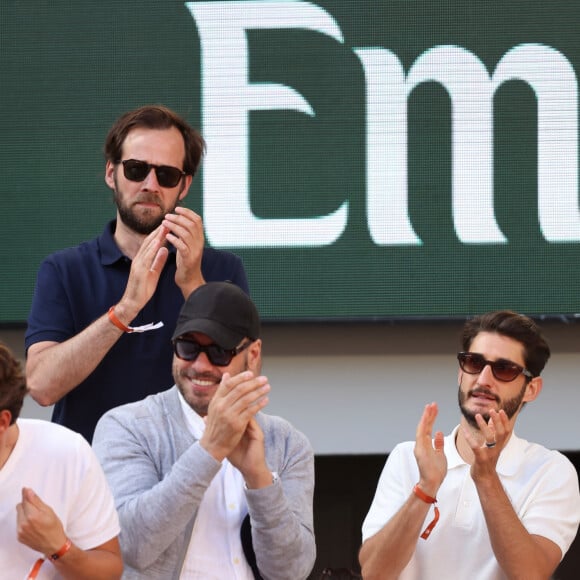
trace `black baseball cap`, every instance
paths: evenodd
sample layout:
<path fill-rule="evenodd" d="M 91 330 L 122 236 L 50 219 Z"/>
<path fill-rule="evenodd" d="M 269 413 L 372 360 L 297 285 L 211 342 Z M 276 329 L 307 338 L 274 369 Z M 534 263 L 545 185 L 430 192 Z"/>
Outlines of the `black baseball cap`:
<path fill-rule="evenodd" d="M 179 314 L 174 334 L 173 339 L 195 331 L 209 336 L 219 346 L 226 349 L 232 349 L 239 345 L 242 340 L 247 337 L 254 340 L 260 337 L 260 320 L 258 312 L 253 302 L 243 290 L 231 282 L 211 282 L 198 287 L 187 299 L 183 305 Z"/>

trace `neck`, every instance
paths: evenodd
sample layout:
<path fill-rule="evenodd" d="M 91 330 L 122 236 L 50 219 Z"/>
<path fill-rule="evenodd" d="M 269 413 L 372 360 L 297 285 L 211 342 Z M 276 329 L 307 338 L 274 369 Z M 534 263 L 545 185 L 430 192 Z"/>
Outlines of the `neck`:
<path fill-rule="evenodd" d="M 142 234 L 137 233 L 129 228 L 123 223 L 117 214 L 116 227 L 115 226 L 114 240 L 122 253 L 132 260 L 134 258 L 142 244 L 142 243 L 146 236 Z"/>
<path fill-rule="evenodd" d="M 19 430 L 18 425 L 15 423 L 9 427 L 4 432 L 0 438 L 0 471 L 7 461 L 11 454 L 15 446 L 18 439 L 19 434 Z"/>
<path fill-rule="evenodd" d="M 471 465 L 474 460 L 474 454 L 465 437 L 462 429 L 467 429 L 477 441 L 483 444 L 483 437 L 478 429 L 473 427 L 462 417 L 459 427 L 456 434 L 455 444 L 458 452 L 461 457 L 467 464 Z"/>

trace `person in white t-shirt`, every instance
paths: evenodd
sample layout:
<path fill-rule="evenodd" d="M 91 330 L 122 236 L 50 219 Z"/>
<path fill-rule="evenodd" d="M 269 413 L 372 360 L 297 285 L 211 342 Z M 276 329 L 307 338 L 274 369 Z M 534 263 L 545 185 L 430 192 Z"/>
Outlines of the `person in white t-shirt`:
<path fill-rule="evenodd" d="M 118 537 L 120 530 L 112 495 L 100 466 L 90 446 L 83 437 L 62 426 L 39 420 L 18 419 L 27 390 L 26 381 L 19 362 L 5 345 L 0 344 L 0 566 L 2 578 L 36 580 L 61 578 L 78 580 L 89 579 L 113 579 L 121 577 L 123 566 Z"/>
<path fill-rule="evenodd" d="M 508 578 L 550 578 L 575 538 L 580 518 L 580 496 L 576 469 L 564 455 L 519 438 L 514 434 L 514 425 L 523 406 L 537 398 L 542 388 L 541 373 L 550 355 L 549 347 L 535 322 L 525 316 L 509 311 L 496 311 L 467 320 L 462 333 L 462 350 L 459 354 L 458 397 L 462 417 L 459 425 L 446 438 L 440 430 L 432 434 L 438 410 L 436 403 L 427 404 L 416 431 L 416 440 L 397 445 L 389 456 L 380 478 L 374 499 L 363 525 L 363 543 L 359 556 L 364 580 L 395 578 L 423 580 L 427 578 L 496 580 Z"/>

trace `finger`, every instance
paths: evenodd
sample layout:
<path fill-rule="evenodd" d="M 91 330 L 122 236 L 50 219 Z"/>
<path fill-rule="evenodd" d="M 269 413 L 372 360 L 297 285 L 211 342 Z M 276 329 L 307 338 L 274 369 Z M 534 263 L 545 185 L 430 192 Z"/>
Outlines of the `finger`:
<path fill-rule="evenodd" d="M 22 502 L 24 506 L 30 505 L 35 508 L 40 509 L 44 507 L 45 505 L 38 495 L 30 488 L 22 487 Z"/>
<path fill-rule="evenodd" d="M 233 410 L 241 412 L 250 408 L 255 405 L 270 392 L 271 388 L 266 377 L 257 377 L 251 381 L 239 384 L 230 394 L 230 399 L 228 403 Z"/>
<path fill-rule="evenodd" d="M 165 240 L 168 230 L 162 225 L 160 225 L 144 239 L 134 259 L 142 258 L 146 260 L 149 259 L 152 261 L 158 250 L 165 245 Z"/>
<path fill-rule="evenodd" d="M 434 448 L 438 451 L 443 451 L 444 447 L 444 436 L 443 432 L 439 431 L 437 431 L 435 435 L 434 442 Z"/>
<path fill-rule="evenodd" d="M 191 209 L 183 206 L 177 206 L 174 211 L 174 213 L 180 215 L 188 217 L 188 219 L 201 223 L 202 221 L 201 216 Z"/>
<path fill-rule="evenodd" d="M 164 247 L 160 247 L 157 252 L 150 268 L 150 271 L 158 273 L 161 273 L 166 262 L 169 254 L 168 248 Z"/>
<path fill-rule="evenodd" d="M 263 382 L 264 377 L 256 377 L 252 371 L 247 370 L 232 376 L 230 373 L 224 373 L 222 380 L 222 384 L 224 384 L 226 390 L 229 392 L 236 390 L 242 391 L 250 388 L 254 381 L 258 380 Z"/>
<path fill-rule="evenodd" d="M 434 423 L 437 416 L 438 411 L 437 404 L 433 402 L 434 403 L 427 404 L 425 407 L 417 428 L 416 434 L 417 438 L 427 438 L 431 439 L 431 435 L 433 428 Z"/>
<path fill-rule="evenodd" d="M 199 215 L 186 208 L 176 208 L 176 213 L 170 214 L 166 214 L 163 223 L 170 230 L 178 235 L 198 231 L 202 231 L 203 225 L 202 221 Z"/>
<path fill-rule="evenodd" d="M 255 418 L 256 417 L 252 417 L 248 423 L 247 430 L 248 433 L 254 436 L 255 436 L 262 433 L 261 426 L 260 428 L 259 424 Z"/>

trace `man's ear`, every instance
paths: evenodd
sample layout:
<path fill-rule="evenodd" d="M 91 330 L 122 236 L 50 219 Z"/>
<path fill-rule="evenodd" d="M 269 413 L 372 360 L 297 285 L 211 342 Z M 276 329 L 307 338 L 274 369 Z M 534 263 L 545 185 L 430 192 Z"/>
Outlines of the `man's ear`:
<path fill-rule="evenodd" d="M 4 409 L 0 411 L 0 434 L 4 433 L 10 426 L 12 420 L 12 416 L 10 411 L 6 409 Z"/>
<path fill-rule="evenodd" d="M 540 393 L 543 387 L 543 378 L 539 376 L 535 377 L 529 381 L 527 386 L 525 396 L 524 394 L 523 402 L 528 402 L 532 401 L 536 399 Z"/>
<path fill-rule="evenodd" d="M 192 184 L 193 178 L 191 175 L 187 175 L 183 177 L 184 181 L 184 185 L 183 189 L 179 195 L 179 200 L 182 201 L 188 195 L 191 184 Z"/>
<path fill-rule="evenodd" d="M 115 168 L 115 164 L 107 160 L 105 170 L 105 181 L 107 185 L 110 189 L 114 190 L 115 186 L 114 175 Z"/>
<path fill-rule="evenodd" d="M 258 339 L 252 343 L 248 349 L 248 365 L 249 369 L 253 371 L 256 375 L 261 373 L 261 349 L 262 343 L 261 339 Z"/>

